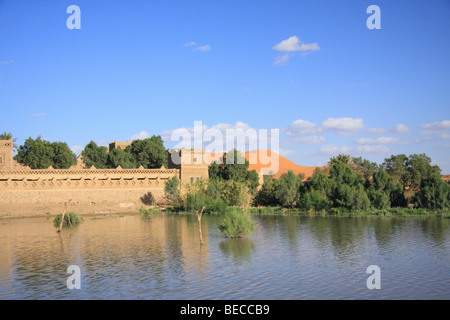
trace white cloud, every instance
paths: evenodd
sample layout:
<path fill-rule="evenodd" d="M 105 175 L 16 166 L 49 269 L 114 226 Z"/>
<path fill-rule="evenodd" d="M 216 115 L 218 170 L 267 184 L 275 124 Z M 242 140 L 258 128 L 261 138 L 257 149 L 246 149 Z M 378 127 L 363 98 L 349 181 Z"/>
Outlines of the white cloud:
<path fill-rule="evenodd" d="M 397 124 L 395 128 L 391 131 L 394 133 L 399 134 L 405 134 L 409 133 L 410 130 L 406 125 L 402 124 Z"/>
<path fill-rule="evenodd" d="M 407 146 L 411 145 L 415 145 L 428 143 L 436 141 L 436 139 L 434 136 L 433 138 L 429 137 L 427 138 L 422 139 L 418 139 L 407 141 L 400 141 L 399 140 L 398 145 L 403 145 Z"/>
<path fill-rule="evenodd" d="M 427 130 L 437 131 L 444 130 L 450 130 L 450 120 L 442 120 L 444 121 L 429 123 L 430 124 L 425 124 L 421 126 L 422 129 Z"/>
<path fill-rule="evenodd" d="M 309 155 L 329 156 L 335 156 L 339 154 L 364 155 L 365 154 L 386 154 L 391 152 L 391 147 L 384 145 L 359 145 L 354 148 L 349 147 L 345 145 L 329 144 L 331 145 L 326 145 L 322 147 L 318 150 L 314 152 L 304 154 Z"/>
<path fill-rule="evenodd" d="M 316 124 L 306 120 L 299 119 L 294 121 L 282 131 L 287 135 L 289 136 L 293 136 L 308 135 L 318 133 L 322 131 L 322 128 Z"/>
<path fill-rule="evenodd" d="M 323 128 L 331 131 L 339 135 L 343 135 L 345 136 L 354 134 L 358 132 L 364 127 L 363 120 L 360 118 L 354 119 L 356 118 L 329 118 L 322 122 Z"/>
<path fill-rule="evenodd" d="M 188 42 L 190 43 L 186 43 L 185 46 L 187 47 L 196 45 L 196 42 Z"/>
<path fill-rule="evenodd" d="M 360 145 L 355 148 L 355 151 L 358 153 L 369 154 L 383 154 L 387 153 L 391 151 L 391 148 L 385 145 Z"/>
<path fill-rule="evenodd" d="M 150 137 L 149 133 L 144 130 L 140 132 L 133 135 L 128 139 L 131 141 L 138 140 L 142 140 Z"/>
<path fill-rule="evenodd" d="M 450 139 L 450 120 L 442 120 L 444 121 L 429 123 L 430 124 L 425 124 L 420 127 L 422 130 L 421 129 L 421 134 L 429 135 L 432 134 L 436 135 L 438 138 L 443 139 Z"/>
<path fill-rule="evenodd" d="M 361 138 L 356 140 L 356 143 L 359 144 L 374 145 L 385 144 L 389 144 L 398 142 L 398 139 L 397 139 L 390 137 L 381 137 L 376 139 L 366 138 Z"/>
<path fill-rule="evenodd" d="M 206 46 L 201 46 L 196 48 L 195 50 L 203 52 L 209 51 L 211 50 L 211 46 L 209 45 L 204 45 Z"/>
<path fill-rule="evenodd" d="M 288 158 L 288 157 L 296 155 L 297 153 L 296 151 L 285 149 L 281 149 L 281 147 L 279 150 L 279 154 L 284 157 Z"/>
<path fill-rule="evenodd" d="M 386 130 L 382 128 L 368 128 L 367 131 L 369 134 L 380 135 L 386 134 Z"/>
<path fill-rule="evenodd" d="M 285 53 L 275 58 L 274 65 L 280 66 L 281 65 L 286 65 L 289 59 L 294 56 L 293 52 L 300 52 L 305 55 L 311 52 L 321 50 L 317 43 L 302 43 L 296 35 L 282 41 L 274 46 L 273 45 L 273 49 L 277 51 L 283 52 Z"/>
<path fill-rule="evenodd" d="M 38 117 L 45 116 L 45 113 L 36 113 L 34 114 L 28 115 L 27 117 L 33 118 Z"/>
<path fill-rule="evenodd" d="M 69 148 L 71 149 L 73 153 L 74 152 L 77 157 L 80 155 L 84 148 L 83 146 L 79 145 L 75 145 Z"/>
<path fill-rule="evenodd" d="M 286 65 L 290 57 L 289 53 L 287 53 L 283 55 L 280 55 L 277 57 L 275 59 L 274 65 L 280 66 L 281 65 Z"/>
<path fill-rule="evenodd" d="M 326 145 L 320 148 L 321 149 L 317 152 L 316 153 L 324 155 L 332 155 L 345 154 L 350 152 L 351 150 L 352 149 L 344 145 L 339 145 L 333 144 L 331 145 Z"/>
<path fill-rule="evenodd" d="M 176 144 L 173 148 L 200 148 L 205 149 L 211 152 L 220 152 L 227 151 L 234 148 L 241 151 L 257 149 L 269 149 L 273 147 L 278 150 L 278 129 L 262 129 L 252 128 L 249 124 L 239 121 L 233 124 L 227 123 L 219 123 L 210 127 L 200 121 L 196 121 L 193 127 L 189 128 L 183 127 L 175 129 L 162 131 L 161 136 L 165 144 L 171 145 Z"/>
<path fill-rule="evenodd" d="M 326 141 L 326 138 L 323 136 L 307 136 L 303 137 L 292 137 L 282 142 L 286 145 L 302 145 L 317 144 L 322 143 Z"/>
<path fill-rule="evenodd" d="M 301 42 L 297 36 L 293 36 L 283 41 L 282 41 L 273 47 L 273 49 L 277 51 L 287 52 L 304 51 L 302 52 L 309 51 L 315 51 L 320 50 L 320 49 L 317 43 L 312 43 L 306 44 Z"/>
<path fill-rule="evenodd" d="M 316 144 L 325 142 L 326 140 L 324 136 L 306 136 L 308 137 L 303 137 L 295 138 L 294 141 L 295 142 L 302 144 Z"/>

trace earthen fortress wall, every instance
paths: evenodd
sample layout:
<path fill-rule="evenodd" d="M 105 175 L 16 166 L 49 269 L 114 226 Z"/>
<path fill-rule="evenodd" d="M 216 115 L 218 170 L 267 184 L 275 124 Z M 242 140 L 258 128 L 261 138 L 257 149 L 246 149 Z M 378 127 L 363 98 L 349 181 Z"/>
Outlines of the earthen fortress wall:
<path fill-rule="evenodd" d="M 203 162 L 192 164 L 169 165 L 169 170 L 163 167 L 159 169 L 145 169 L 141 167 L 137 169 L 123 169 L 119 167 L 115 169 L 97 169 L 93 167 L 89 169 L 83 168 L 81 161 L 76 165 L 68 169 L 55 169 L 51 167 L 47 169 L 37 169 L 33 170 L 19 164 L 12 159 L 13 140 L 0 140 L 0 214 L 2 209 L 17 204 L 63 204 L 70 200 L 77 205 L 118 205 L 125 204 L 138 205 L 142 204 L 141 198 L 150 192 L 157 201 L 163 198 L 165 182 L 175 175 L 185 184 L 193 179 L 208 178 L 208 166 Z M 196 151 L 192 150 L 181 150 L 178 155 L 180 159 L 188 157 L 192 158 Z"/>

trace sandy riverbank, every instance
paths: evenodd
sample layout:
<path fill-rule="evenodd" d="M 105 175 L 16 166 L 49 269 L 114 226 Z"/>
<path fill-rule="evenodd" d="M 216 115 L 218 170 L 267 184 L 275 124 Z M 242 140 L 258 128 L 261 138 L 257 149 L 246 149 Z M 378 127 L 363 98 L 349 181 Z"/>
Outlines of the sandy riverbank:
<path fill-rule="evenodd" d="M 65 208 L 63 204 L 0 204 L 0 219 L 13 218 L 40 217 L 47 216 L 47 212 L 53 215 L 61 213 Z M 89 216 L 111 214 L 131 214 L 139 212 L 141 205 L 132 203 L 104 204 L 78 204 L 70 203 L 66 209 L 66 213 L 72 211 L 80 215 Z"/>

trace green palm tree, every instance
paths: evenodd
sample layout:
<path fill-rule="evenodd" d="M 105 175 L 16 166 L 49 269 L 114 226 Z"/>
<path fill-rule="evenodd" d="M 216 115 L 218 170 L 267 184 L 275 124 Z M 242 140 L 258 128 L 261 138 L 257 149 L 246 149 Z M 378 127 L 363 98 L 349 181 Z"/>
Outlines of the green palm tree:
<path fill-rule="evenodd" d="M 17 138 L 13 138 L 12 134 L 10 133 L 5 132 L 1 134 L 0 135 L 0 140 L 8 140 L 13 139 L 13 148 L 16 149 L 17 149 L 17 144 L 15 143 L 17 140 Z"/>
<path fill-rule="evenodd" d="M 356 164 L 353 160 L 353 157 L 349 155 L 343 154 L 339 154 L 338 156 L 334 157 L 332 157 L 328 163 L 328 167 L 329 165 L 330 167 L 336 163 L 341 162 L 347 165 L 351 168 L 354 169 L 356 168 Z"/>

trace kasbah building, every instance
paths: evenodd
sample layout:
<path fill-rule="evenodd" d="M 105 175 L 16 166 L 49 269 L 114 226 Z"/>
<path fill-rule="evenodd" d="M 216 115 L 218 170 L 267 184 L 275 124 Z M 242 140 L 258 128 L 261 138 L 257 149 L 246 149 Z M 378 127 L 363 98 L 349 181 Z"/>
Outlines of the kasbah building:
<path fill-rule="evenodd" d="M 208 164 L 203 150 L 183 149 L 172 155 L 169 151 L 169 163 L 168 168 L 146 169 L 142 167 L 135 169 L 124 169 L 119 166 L 115 169 L 107 169 L 85 168 L 81 157 L 78 157 L 77 164 L 67 169 L 55 169 L 51 167 L 44 169 L 34 169 L 20 164 L 13 160 L 13 139 L 0 141 L 0 217 L 28 215 L 49 212 L 62 211 L 68 202 L 78 212 L 82 213 L 121 212 L 138 210 L 142 204 L 142 198 L 149 193 L 157 200 L 163 199 L 165 182 L 175 176 L 180 179 L 181 185 L 208 178 Z M 115 148 L 124 148 L 132 142 L 119 142 L 115 141 L 109 144 L 109 151 Z"/>

